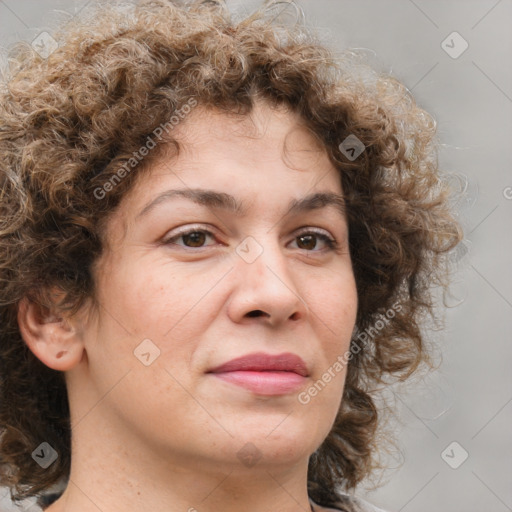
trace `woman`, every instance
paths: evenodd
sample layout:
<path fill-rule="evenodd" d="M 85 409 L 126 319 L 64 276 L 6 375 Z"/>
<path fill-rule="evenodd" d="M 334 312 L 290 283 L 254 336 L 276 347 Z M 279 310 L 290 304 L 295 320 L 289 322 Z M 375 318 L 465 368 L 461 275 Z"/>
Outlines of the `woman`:
<path fill-rule="evenodd" d="M 356 486 L 376 468 L 379 411 L 374 405 L 376 387 L 392 378 L 406 379 L 427 357 L 419 321 L 432 307 L 430 286 L 443 283 L 442 257 L 461 240 L 436 163 L 435 124 L 397 80 L 370 70 L 347 52 L 338 62 L 302 28 L 279 26 L 272 4 L 235 23 L 224 6 L 210 1 L 183 6 L 161 0 L 141 2 L 136 6 L 108 4 L 56 36 L 60 46 L 47 57 L 19 53 L 1 102 L 1 316 L 1 481 L 15 497 L 42 496 L 59 487 L 64 493 L 46 508 L 48 512 L 165 510 L 218 511 L 380 510 L 353 496 Z"/>

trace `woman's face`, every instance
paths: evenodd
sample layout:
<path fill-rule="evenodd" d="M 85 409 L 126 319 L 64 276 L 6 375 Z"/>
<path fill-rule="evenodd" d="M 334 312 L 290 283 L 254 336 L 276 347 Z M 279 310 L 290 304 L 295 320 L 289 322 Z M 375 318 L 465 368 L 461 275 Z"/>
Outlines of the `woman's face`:
<path fill-rule="evenodd" d="M 129 446 L 194 467 L 250 467 L 258 458 L 258 464 L 293 464 L 308 458 L 330 432 L 342 397 L 345 369 L 331 370 L 338 357 L 347 352 L 356 317 L 357 295 L 349 252 L 347 222 L 339 205 L 332 201 L 303 201 L 315 194 L 342 196 L 339 174 L 310 134 L 302 128 L 296 115 L 258 103 L 250 116 L 239 119 L 197 107 L 172 133 L 181 143 L 180 156 L 154 164 L 121 203 L 107 224 L 108 247 L 95 268 L 99 309 L 85 325 L 81 335 L 85 354 L 80 363 L 66 374 L 75 429 L 100 429 L 116 443 L 133 443 Z M 278 372 L 251 371 L 250 365 L 222 373 L 210 373 L 213 369 L 236 358 L 257 353 L 272 356 L 292 353 L 304 360 L 303 376 L 291 370 Z M 300 400 L 313 384 L 323 378 L 315 396 Z M 328 239 L 336 239 L 337 247 L 331 249 Z M 240 211 L 232 209 L 235 202 L 242 207 Z M 330 369 L 330 379 L 321 377 Z"/>

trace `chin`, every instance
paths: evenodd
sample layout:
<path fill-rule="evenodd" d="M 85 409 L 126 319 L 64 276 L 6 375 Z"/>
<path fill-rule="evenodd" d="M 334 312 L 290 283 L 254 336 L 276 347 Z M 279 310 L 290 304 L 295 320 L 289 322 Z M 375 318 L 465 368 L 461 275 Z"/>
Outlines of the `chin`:
<path fill-rule="evenodd" d="M 243 463 L 245 456 L 250 462 L 252 458 L 259 458 L 261 464 L 265 461 L 275 463 L 293 464 L 309 457 L 315 450 L 316 445 L 321 443 L 319 439 L 317 443 L 316 438 L 312 437 L 311 429 L 307 429 L 307 425 L 293 425 L 285 424 L 279 425 L 278 421 L 271 425 L 267 422 L 261 424 L 259 428 L 255 428 L 249 433 L 246 431 L 241 431 L 236 435 L 233 443 L 236 447 L 236 456 Z M 279 419 L 282 423 L 283 418 Z"/>

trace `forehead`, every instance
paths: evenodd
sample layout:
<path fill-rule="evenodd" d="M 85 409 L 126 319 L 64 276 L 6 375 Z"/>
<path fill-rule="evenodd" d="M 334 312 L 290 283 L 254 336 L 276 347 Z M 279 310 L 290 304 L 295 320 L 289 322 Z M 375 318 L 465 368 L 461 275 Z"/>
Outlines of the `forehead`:
<path fill-rule="evenodd" d="M 122 200 L 118 214 L 118 220 L 124 235 L 145 204 L 166 188 L 190 188 L 195 186 L 226 191 L 236 196 L 236 190 L 253 197 L 246 198 L 245 205 L 257 195 L 287 195 L 282 201 L 288 203 L 291 197 L 302 195 L 304 190 L 313 188 L 315 183 L 321 181 L 324 188 L 341 193 L 339 177 L 321 143 L 307 127 L 303 119 L 297 114 L 284 107 L 273 107 L 263 102 L 257 102 L 249 114 L 240 115 L 197 106 L 174 128 L 170 135 L 179 142 L 179 153 L 174 153 L 172 145 L 141 174 L 135 185 Z M 287 187 L 282 186 L 284 179 L 288 183 Z M 281 182 L 280 186 L 268 186 Z"/>
<path fill-rule="evenodd" d="M 198 107 L 177 126 L 173 134 L 179 141 L 183 149 L 182 161 L 186 158 L 191 161 L 202 158 L 205 154 L 218 160 L 226 157 L 233 158 L 242 155 L 244 160 L 258 162 L 278 158 L 295 158 L 297 165 L 300 160 L 306 166 L 319 158 L 326 159 L 325 149 L 300 116 L 284 106 L 273 106 L 263 101 L 256 101 L 250 113 L 242 114 Z"/>

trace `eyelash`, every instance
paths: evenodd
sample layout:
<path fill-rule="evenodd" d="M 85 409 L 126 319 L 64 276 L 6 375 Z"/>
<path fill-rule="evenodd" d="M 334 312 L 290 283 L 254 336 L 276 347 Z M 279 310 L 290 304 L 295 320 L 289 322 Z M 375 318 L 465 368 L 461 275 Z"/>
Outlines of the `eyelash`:
<path fill-rule="evenodd" d="M 216 237 L 210 230 L 199 227 L 195 227 L 178 233 L 171 238 L 169 238 L 163 241 L 163 245 L 178 245 L 185 248 L 187 250 L 202 249 L 206 248 L 205 246 L 201 247 L 189 247 L 173 242 L 176 240 L 193 233 L 204 233 L 214 238 Z M 294 240 L 302 236 L 309 235 L 314 235 L 322 239 L 327 246 L 327 251 L 335 251 L 338 246 L 337 240 L 320 231 L 313 229 L 309 229 L 309 230 L 298 233 L 294 239 Z M 320 250 L 312 250 L 302 249 L 308 252 L 325 252 Z"/>

